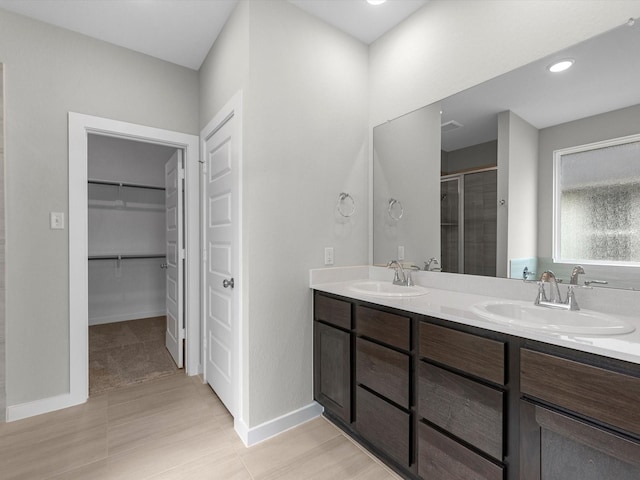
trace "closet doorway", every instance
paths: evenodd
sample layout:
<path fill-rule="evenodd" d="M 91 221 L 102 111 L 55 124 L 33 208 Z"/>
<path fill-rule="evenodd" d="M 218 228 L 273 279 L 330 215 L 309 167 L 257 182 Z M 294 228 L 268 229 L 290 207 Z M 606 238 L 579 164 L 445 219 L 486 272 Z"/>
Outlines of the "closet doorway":
<path fill-rule="evenodd" d="M 64 406 L 83 403 L 89 396 L 89 329 L 95 327 L 114 330 L 124 344 L 139 344 L 135 354 L 157 360 L 159 353 L 147 355 L 145 343 L 164 342 L 164 354 L 176 369 L 183 359 L 186 375 L 195 375 L 201 371 L 199 313 L 199 182 L 198 137 L 180 133 L 75 113 L 69 113 L 69 248 L 70 286 L 70 392 Z M 157 159 L 132 163 L 128 147 L 138 159 L 148 156 Z M 124 365 L 139 366 L 139 358 L 128 360 L 125 352 Z M 106 335 L 103 330 L 97 340 L 104 348 Z M 127 373 L 137 383 L 136 371 Z M 175 214 L 184 210 L 183 218 Z M 183 267 L 180 275 L 177 266 Z"/>
<path fill-rule="evenodd" d="M 184 337 L 182 291 L 184 267 L 181 254 L 184 235 L 182 226 L 183 206 L 182 150 L 174 147 L 103 135 L 88 134 L 88 300 L 89 350 L 89 396 L 95 395 L 119 387 L 178 373 L 184 364 Z"/>

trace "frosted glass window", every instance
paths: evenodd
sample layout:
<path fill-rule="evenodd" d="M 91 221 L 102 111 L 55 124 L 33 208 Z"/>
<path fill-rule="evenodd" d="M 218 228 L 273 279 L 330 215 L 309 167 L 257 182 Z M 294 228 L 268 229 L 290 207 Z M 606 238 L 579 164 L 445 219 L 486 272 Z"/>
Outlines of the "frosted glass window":
<path fill-rule="evenodd" d="M 640 265 L 640 135 L 601 143 L 555 152 L 555 201 L 554 258 L 556 262 L 603 264 Z"/>

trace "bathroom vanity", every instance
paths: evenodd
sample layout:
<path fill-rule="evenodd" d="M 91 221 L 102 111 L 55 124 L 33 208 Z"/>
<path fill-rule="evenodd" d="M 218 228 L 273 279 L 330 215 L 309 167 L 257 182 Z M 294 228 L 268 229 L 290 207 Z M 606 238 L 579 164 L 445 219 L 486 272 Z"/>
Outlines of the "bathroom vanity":
<path fill-rule="evenodd" d="M 407 298 L 356 293 L 351 280 L 317 284 L 312 283 L 314 302 L 314 377 L 315 399 L 324 406 L 324 415 L 407 479 L 494 480 L 608 479 L 640 479 L 640 342 L 639 331 L 610 338 L 542 333 L 488 323 L 471 312 L 469 306 L 485 297 L 430 288 L 427 294 Z"/>

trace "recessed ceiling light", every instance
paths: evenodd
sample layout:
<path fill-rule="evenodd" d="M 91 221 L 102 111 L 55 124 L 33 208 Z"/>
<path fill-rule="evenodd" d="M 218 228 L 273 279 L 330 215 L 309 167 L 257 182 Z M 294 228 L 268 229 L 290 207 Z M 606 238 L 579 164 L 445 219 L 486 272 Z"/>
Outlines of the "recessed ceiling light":
<path fill-rule="evenodd" d="M 563 59 L 550 64 L 547 68 L 551 73 L 556 73 L 564 71 L 568 69 L 575 63 L 575 59 Z"/>
<path fill-rule="evenodd" d="M 367 4 L 368 3 L 371 5 L 380 5 L 386 2 L 386 0 L 367 0 Z"/>

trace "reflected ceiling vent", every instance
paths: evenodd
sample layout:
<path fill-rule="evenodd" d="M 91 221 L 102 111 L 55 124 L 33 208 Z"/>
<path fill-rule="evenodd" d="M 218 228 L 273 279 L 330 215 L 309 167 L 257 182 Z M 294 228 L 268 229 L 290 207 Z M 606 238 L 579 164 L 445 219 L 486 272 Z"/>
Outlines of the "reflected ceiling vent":
<path fill-rule="evenodd" d="M 456 121 L 452 120 L 441 124 L 441 133 L 446 133 L 460 128 L 464 126 L 463 125 Z"/>

